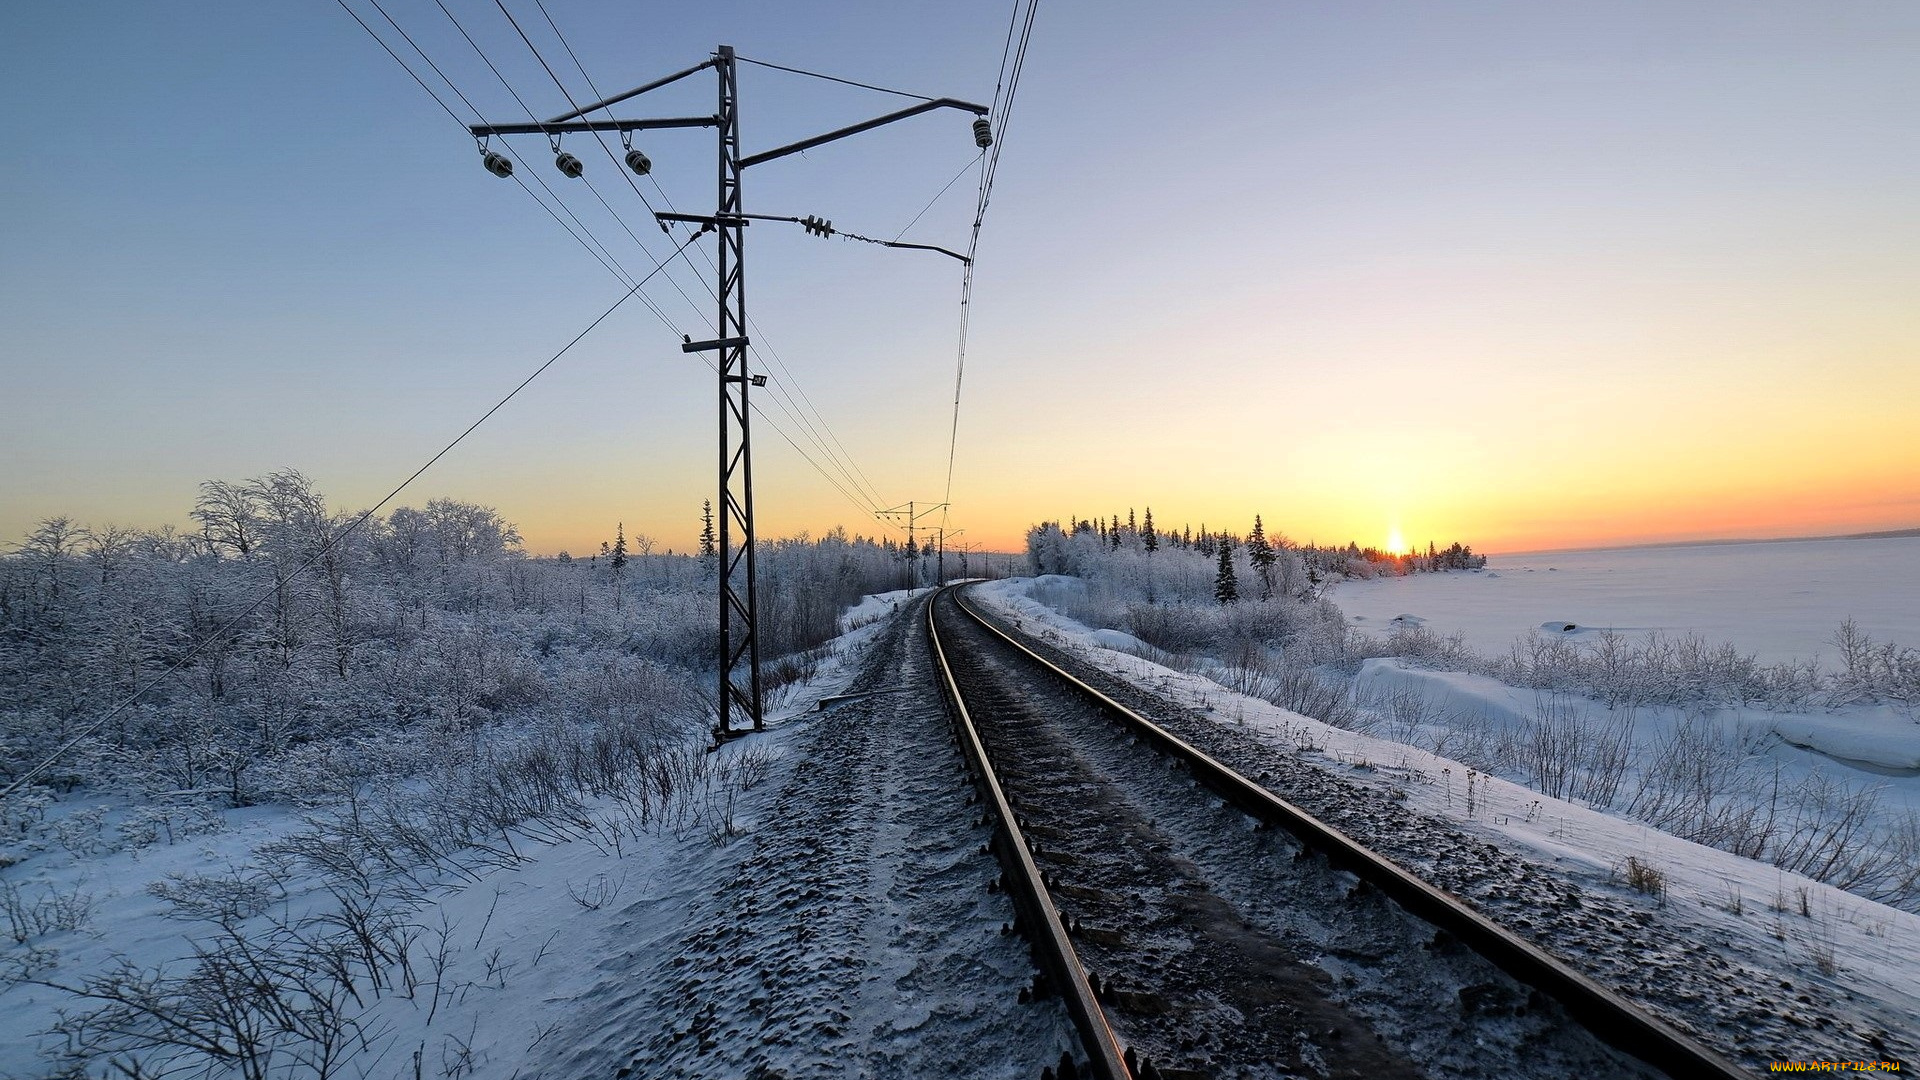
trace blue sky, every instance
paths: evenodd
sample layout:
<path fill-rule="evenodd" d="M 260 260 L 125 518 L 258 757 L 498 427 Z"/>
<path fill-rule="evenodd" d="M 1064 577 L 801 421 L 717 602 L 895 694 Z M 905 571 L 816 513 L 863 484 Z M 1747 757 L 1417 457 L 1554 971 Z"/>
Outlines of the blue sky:
<path fill-rule="evenodd" d="M 1159 521 L 1233 525 L 1257 510 L 1301 539 L 1478 538 L 1492 546 L 1881 527 L 1919 523 L 1915 286 L 1920 284 L 1918 9 L 1906 4 L 1043 4 L 982 245 L 952 523 L 1003 545 L 1029 520 L 1155 505 Z M 51 514 L 142 525 L 183 520 L 198 482 L 299 466 L 344 510 L 374 502 L 624 291 L 516 185 L 485 174 L 471 140 L 332 2 L 14 4 L 0 14 L 6 153 L 0 159 L 0 368 L 13 408 L 0 440 L 0 537 Z M 630 304 L 419 483 L 416 501 L 442 493 L 498 505 L 539 550 L 588 547 L 620 521 L 684 547 L 712 482 L 713 379 L 653 314 Z M 749 233 L 749 298 L 782 387 L 803 391 L 887 503 L 939 499 L 944 483 L 960 276 L 952 261 L 755 226 Z M 780 3 L 644 5 L 547 0 L 589 74 L 609 93 L 698 62 L 723 41 L 749 56 L 932 94 L 991 100 L 1008 6 Z M 973 156 L 966 116 L 927 116 L 748 172 L 749 211 L 828 216 L 844 229 L 891 237 Z M 743 132 L 749 152 L 897 107 L 882 95 L 743 66 Z M 757 471 L 767 530 L 877 529 L 771 430 L 759 431 Z M 489 117 L 525 116 L 430 0 L 395 0 L 386 7 Z M 566 102 L 492 3 L 448 3 L 536 113 L 559 113 Z M 643 139 L 665 192 L 683 210 L 712 204 L 712 137 L 678 132 Z M 652 266 L 583 184 L 559 177 L 537 137 L 514 145 L 628 268 Z M 666 251 L 613 163 L 588 145 L 588 179 L 658 255 Z M 974 191 L 967 176 L 908 238 L 963 247 Z M 660 93 L 653 115 L 712 110 L 705 76 Z M 585 88 L 529 1 L 509 2 L 575 91 Z M 698 334 L 709 306 L 649 286 L 675 328 Z M 706 298 L 692 271 L 679 266 L 679 289 Z"/>

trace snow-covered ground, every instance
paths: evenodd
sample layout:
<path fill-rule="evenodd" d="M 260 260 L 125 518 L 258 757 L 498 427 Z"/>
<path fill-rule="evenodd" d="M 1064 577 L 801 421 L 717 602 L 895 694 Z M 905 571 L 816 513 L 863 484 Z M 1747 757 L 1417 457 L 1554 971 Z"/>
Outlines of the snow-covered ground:
<path fill-rule="evenodd" d="M 332 1053 L 347 1075 L 473 1077 L 722 1075 L 769 1067 L 786 1076 L 827 1076 L 856 1057 L 870 1075 L 907 1074 L 962 1047 L 972 1075 L 1011 1077 L 1069 1043 L 1064 1019 L 996 995 L 1025 978 L 1024 948 L 998 933 L 1000 899 L 983 890 L 994 869 L 963 827 L 966 787 L 937 730 L 941 720 L 918 692 L 863 697 L 826 714 L 810 711 L 821 697 L 848 690 L 905 690 L 927 681 L 895 615 L 915 599 L 903 592 L 868 598 L 842 616 L 843 631 L 812 679 L 785 692 L 765 735 L 731 744 L 710 762 L 724 773 L 675 819 L 638 824 L 616 798 L 587 798 L 582 821 L 537 823 L 488 838 L 434 870 L 380 871 L 367 851 L 324 870 L 298 855 L 315 824 L 356 814 L 352 806 L 180 811 L 157 838 L 151 809 L 82 799 L 57 802 L 0 878 L 18 939 L 0 942 L 0 1078 L 58 1076 L 67 1044 L 55 1026 L 105 1003 L 57 987 L 88 988 L 138 1005 L 158 985 L 167 1010 L 193 1009 L 195 956 L 227 958 L 202 970 L 260 973 L 235 948 L 342 959 L 351 987 L 302 971 L 267 972 L 321 1039 L 283 1038 L 273 1075 L 313 1075 L 294 1056 Z M 1911 1055 L 1920 1020 L 1920 919 L 1772 867 L 1678 840 L 1621 817 L 1550 798 L 1414 746 L 1330 727 L 1139 658 L 1128 634 L 1081 626 L 1033 603 L 1015 582 L 979 589 L 1087 649 L 1101 664 L 1281 745 L 1317 747 L 1311 757 L 1344 782 L 1373 787 L 1560 873 L 1616 893 L 1629 858 L 1665 877 L 1658 918 L 1698 935 L 1740 966 L 1837 1002 L 1848 1031 L 1894 1031 L 1891 1048 Z M 1368 675 L 1524 719 L 1532 697 L 1475 677 L 1372 660 Z M 1888 740 L 1869 738 L 1850 753 L 1884 756 Z M 1833 718 L 1773 716 L 1783 729 Z"/>
<path fill-rule="evenodd" d="M 1663 893 L 1655 918 L 1712 948 L 1737 968 L 1757 972 L 1832 1004 L 1842 1015 L 1893 1034 L 1893 1047 L 1911 1060 L 1920 1046 L 1920 915 L 1879 904 L 1777 867 L 1679 839 L 1626 817 L 1551 797 L 1406 743 L 1334 727 L 1227 689 L 1200 674 L 1176 671 L 1136 655 L 1126 634 L 1080 624 L 1031 599 L 1023 578 L 982 586 L 974 591 L 1033 629 L 1044 628 L 1102 668 L 1275 743 L 1305 748 L 1327 769 L 1358 785 L 1389 790 L 1413 810 L 1467 830 L 1597 890 L 1619 892 L 1636 867 L 1654 871 Z M 1533 696 L 1476 676 L 1427 672 L 1388 660 L 1369 669 L 1376 679 L 1429 680 L 1426 690 L 1458 696 L 1460 704 L 1532 716 Z M 1834 1046 L 1822 1057 L 1874 1057 L 1868 1046 Z M 1480 583 L 1466 575 L 1434 576 L 1433 581 L 1457 580 L 1461 589 Z M 1380 583 L 1388 591 L 1401 582 Z"/>
<path fill-rule="evenodd" d="M 1503 655 L 1523 637 L 1565 637 L 1590 647 L 1609 629 L 1636 641 L 1651 633 L 1700 635 L 1710 645 L 1728 642 L 1766 663 L 1819 661 L 1829 672 L 1839 666 L 1832 640 L 1841 621 L 1850 619 L 1875 640 L 1911 647 L 1920 640 L 1920 537 L 1626 549 L 1492 558 L 1486 570 L 1341 582 L 1330 591 L 1356 630 L 1378 634 L 1409 622 L 1443 634 L 1460 633 L 1471 650 L 1489 658 Z M 1913 702 L 1874 701 L 1833 706 L 1724 705 L 1707 710 L 1641 707 L 1631 717 L 1636 743 L 1647 744 L 1693 714 L 1739 736 L 1758 737 L 1790 786 L 1817 774 L 1857 790 L 1875 789 L 1881 821 L 1920 811 L 1920 717 Z M 1358 681 L 1382 689 L 1413 688 L 1440 709 L 1514 725 L 1536 716 L 1541 695 L 1470 673 L 1434 670 L 1395 659 L 1368 660 Z"/>
<path fill-rule="evenodd" d="M 1490 656 L 1505 653 L 1515 638 L 1548 624 L 1574 624 L 1576 634 L 1611 628 L 1628 633 L 1697 633 L 1711 643 L 1727 642 L 1765 662 L 1821 657 L 1831 662 L 1836 651 L 1830 641 L 1842 621 L 1851 618 L 1874 639 L 1920 645 L 1920 537 L 1688 546 L 1493 556 L 1484 570 L 1467 573 L 1422 574 L 1340 582 L 1329 593 L 1359 628 L 1383 633 L 1394 618 L 1410 614 L 1441 633 L 1460 632 L 1471 649 Z"/>
<path fill-rule="evenodd" d="M 843 617 L 843 629 L 812 681 L 786 691 L 766 734 L 727 745 L 709 767 L 742 769 L 756 778 L 745 785 L 714 784 L 688 796 L 701 804 L 641 825 L 614 798 L 587 799 L 581 821 L 536 823 L 492 837 L 437 869 L 384 874 L 343 867 L 330 874 L 284 852 L 319 821 L 354 813 L 353 808 L 265 806 L 183 815 L 171 839 L 128 843 L 130 808 L 107 803 L 61 803 L 48 808 L 47 837 L 0 876 L 16 933 L 0 946 L 0 1077 L 109 1076 L 101 1059 L 84 1073 L 62 1073 L 67 1045 L 55 1025 L 105 1003 L 58 987 L 113 992 L 138 1005 L 138 986 L 161 975 L 170 1015 L 190 1018 L 195 1039 L 220 1039 L 220 1029 L 193 999 L 195 956 L 244 949 L 299 961 L 269 975 L 279 1001 L 295 1004 L 319 1039 L 282 1037 L 268 1076 L 321 1076 L 310 1057 L 332 1054 L 345 1075 L 470 1077 L 613 1076 L 649 1041 L 686 1034 L 652 996 L 660 973 L 674 970 L 694 919 L 766 825 L 765 816 L 798 766 L 817 699 L 844 689 L 893 611 L 913 598 L 905 592 L 870 597 Z M 355 975 L 351 987 L 330 981 L 315 959 L 335 948 Z M 264 969 L 234 954 L 224 973 Z M 935 987 L 920 1010 L 921 1022 L 941 1004 Z M 997 941 L 998 912 L 981 932 Z M 822 955 L 822 968 L 844 963 Z"/>

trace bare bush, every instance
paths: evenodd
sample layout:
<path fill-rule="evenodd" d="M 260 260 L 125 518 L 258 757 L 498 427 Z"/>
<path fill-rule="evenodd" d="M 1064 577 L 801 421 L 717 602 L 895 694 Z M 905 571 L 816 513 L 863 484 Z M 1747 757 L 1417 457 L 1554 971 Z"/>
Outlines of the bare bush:
<path fill-rule="evenodd" d="M 1920 702 L 1920 649 L 1875 640 L 1850 618 L 1842 622 L 1830 642 L 1838 650 L 1842 668 L 1839 684 L 1835 689 L 1835 700 L 1846 701 L 1885 699 L 1910 704 Z"/>
<path fill-rule="evenodd" d="M 1245 648 L 1233 664 L 1196 666 L 1213 681 L 1234 692 L 1261 699 L 1282 708 L 1337 727 L 1352 728 L 1360 721 L 1348 684 L 1341 678 L 1323 678 L 1304 666 L 1272 658 L 1256 648 Z"/>
<path fill-rule="evenodd" d="M 146 890 L 149 894 L 170 904 L 169 915 L 179 918 L 206 921 L 223 924 L 236 923 L 260 914 L 286 895 L 267 874 L 236 870 L 221 875 L 169 874 L 164 880 L 150 883 Z"/>
<path fill-rule="evenodd" d="M 114 841 L 107 836 L 105 829 L 105 819 L 109 809 L 105 805 L 75 810 L 52 824 L 50 830 L 54 841 L 76 857 L 86 857 L 105 853 L 115 849 Z"/>
<path fill-rule="evenodd" d="M 163 968 L 142 968 L 125 959 L 76 985 L 42 982 L 91 1004 L 90 1009 L 62 1012 L 54 1030 L 66 1038 L 68 1056 L 78 1062 L 110 1058 L 129 1076 L 169 1075 L 183 1071 L 230 1071 L 247 1080 L 267 1080 L 272 1076 L 303 1075 L 321 1080 L 342 1075 L 348 1063 L 369 1044 L 357 1017 L 360 1007 L 351 971 L 334 943 L 281 926 L 264 935 L 229 927 L 196 944 L 185 974 L 170 974 Z"/>
<path fill-rule="evenodd" d="M 1643 755 L 1637 787 L 1625 806 L 1629 815 L 1674 835 L 1750 858 L 1762 858 L 1772 835 L 1774 814 L 1763 784 L 1766 778 L 1758 769 L 1760 746 L 1727 727 L 1692 712 L 1654 740 Z"/>
<path fill-rule="evenodd" d="M 36 896 L 30 896 L 26 888 L 12 881 L 0 880 L 0 912 L 4 912 L 12 939 L 19 945 L 52 933 L 84 929 L 91 921 L 96 905 L 94 896 L 76 885 L 64 890 L 50 884 L 43 885 Z"/>
<path fill-rule="evenodd" d="M 1631 755 L 1633 723 L 1631 714 L 1610 712 L 1600 719 L 1590 717 L 1573 698 L 1551 694 L 1536 696 L 1536 712 L 1519 746 L 1532 787 L 1556 799 L 1580 799 L 1597 806 L 1611 806 L 1622 784 Z"/>
<path fill-rule="evenodd" d="M 587 911 L 598 911 L 617 897 L 624 882 L 624 878 L 617 883 L 603 873 L 594 875 L 577 888 L 570 880 L 566 885 L 567 895 L 577 904 Z"/>
<path fill-rule="evenodd" d="M 1357 696 L 1360 713 L 1368 718 L 1360 724 L 1364 729 L 1396 742 L 1417 746 L 1432 713 L 1425 694 L 1418 687 L 1403 685 L 1385 687 L 1369 684 Z"/>
<path fill-rule="evenodd" d="M 1879 815 L 1880 790 L 1877 786 L 1852 788 L 1815 769 L 1803 784 L 1789 792 L 1784 815 L 1778 815 L 1769 857 L 1776 865 L 1848 890 L 1886 877 L 1892 851 L 1878 841 L 1874 824 Z"/>
<path fill-rule="evenodd" d="M 181 840 L 216 833 L 225 828 L 225 820 L 217 810 L 197 802 L 160 801 L 132 809 L 116 828 L 120 841 L 130 848 L 141 848 L 157 843 L 174 844 Z"/>

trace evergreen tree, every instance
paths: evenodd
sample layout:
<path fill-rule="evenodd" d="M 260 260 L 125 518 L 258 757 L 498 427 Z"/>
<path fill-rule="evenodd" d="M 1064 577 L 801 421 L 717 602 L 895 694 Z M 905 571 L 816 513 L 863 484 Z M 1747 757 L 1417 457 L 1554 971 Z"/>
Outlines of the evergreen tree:
<path fill-rule="evenodd" d="M 628 562 L 628 550 L 624 535 L 624 523 L 617 523 L 616 540 L 610 551 L 610 566 L 616 577 L 621 574 Z"/>
<path fill-rule="evenodd" d="M 1262 587 L 1261 599 L 1265 600 L 1271 597 L 1273 589 L 1273 568 L 1277 558 L 1275 550 L 1266 539 L 1261 517 L 1257 514 L 1248 544 L 1250 561 L 1260 575 Z"/>
<path fill-rule="evenodd" d="M 704 500 L 702 514 L 703 526 L 699 539 L 698 555 L 703 564 L 712 566 L 717 558 L 717 552 L 713 513 L 711 500 Z"/>
<path fill-rule="evenodd" d="M 1127 526 L 1129 533 L 1137 532 L 1135 514 L 1134 509 L 1129 508 L 1128 522 Z"/>
<path fill-rule="evenodd" d="M 1237 579 L 1233 565 L 1232 556 L 1233 550 L 1232 545 L 1223 538 L 1218 547 L 1218 573 L 1215 586 L 1216 600 L 1223 605 L 1234 604 L 1238 599 Z"/>
<path fill-rule="evenodd" d="M 1145 511 L 1143 522 L 1143 546 L 1148 555 L 1152 555 L 1159 548 L 1159 541 L 1156 534 L 1150 506 Z"/>

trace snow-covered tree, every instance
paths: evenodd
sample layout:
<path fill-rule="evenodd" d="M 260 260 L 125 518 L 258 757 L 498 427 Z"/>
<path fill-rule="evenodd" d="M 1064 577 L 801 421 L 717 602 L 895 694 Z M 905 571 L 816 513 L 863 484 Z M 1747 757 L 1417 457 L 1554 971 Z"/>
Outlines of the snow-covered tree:
<path fill-rule="evenodd" d="M 1257 515 L 1247 544 L 1249 560 L 1261 579 L 1261 600 L 1271 599 L 1274 589 L 1274 570 L 1277 554 L 1266 538 L 1261 517 Z"/>
<path fill-rule="evenodd" d="M 703 526 L 699 538 L 698 556 L 703 566 L 711 568 L 716 564 L 717 558 L 716 538 L 711 500 L 703 500 L 702 520 Z"/>

